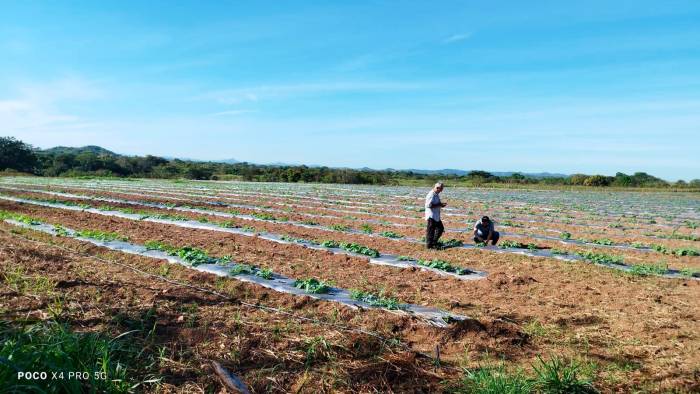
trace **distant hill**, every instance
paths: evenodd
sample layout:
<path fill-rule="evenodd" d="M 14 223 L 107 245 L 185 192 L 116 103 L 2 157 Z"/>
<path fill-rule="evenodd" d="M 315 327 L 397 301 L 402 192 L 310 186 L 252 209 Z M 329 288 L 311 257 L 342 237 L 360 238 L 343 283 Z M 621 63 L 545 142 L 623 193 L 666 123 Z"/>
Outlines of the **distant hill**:
<path fill-rule="evenodd" d="M 448 169 L 431 170 L 413 169 L 409 169 L 405 171 L 410 171 L 417 174 L 436 175 L 452 175 L 463 176 L 469 174 L 470 170 Z M 493 175 L 501 177 L 506 177 L 511 175 L 515 173 L 519 173 L 525 176 L 538 179 L 544 178 L 563 177 L 569 176 L 565 174 L 544 172 L 538 173 L 526 173 L 514 171 L 510 172 L 494 172 L 488 171 Z"/>
<path fill-rule="evenodd" d="M 96 154 L 97 155 L 111 155 L 118 156 L 118 154 L 104 148 L 98 146 L 88 145 L 90 146 L 78 147 L 69 147 L 59 146 L 39 151 L 40 153 L 55 154 L 79 154 L 87 152 Z"/>
<path fill-rule="evenodd" d="M 78 154 L 88 152 L 100 155 L 105 155 L 122 156 L 99 146 L 90 145 L 82 147 L 69 147 L 59 146 L 43 150 L 39 150 L 40 153 L 53 154 Z M 434 170 L 414 169 L 399 170 L 390 168 L 378 170 L 365 167 L 358 170 L 371 171 L 410 171 L 416 174 L 435 175 L 450 175 L 463 176 L 469 174 L 471 170 L 449 169 L 451 168 Z M 204 160 L 184 158 L 179 158 L 168 156 L 163 157 L 168 160 L 180 159 L 179 160 L 203 163 L 208 162 L 232 164 L 241 163 L 234 158 L 218 160 Z M 537 179 L 559 177 L 567 177 L 568 175 L 564 174 L 544 172 L 538 173 L 520 173 L 525 176 Z M 292 164 L 280 162 L 265 164 L 267 166 L 295 166 L 300 164 Z M 517 172 L 491 172 L 494 176 L 507 177 Z M 322 165 L 310 164 L 305 164 L 309 168 L 317 168 Z M 336 167 L 329 167 L 335 169 L 344 169 Z"/>

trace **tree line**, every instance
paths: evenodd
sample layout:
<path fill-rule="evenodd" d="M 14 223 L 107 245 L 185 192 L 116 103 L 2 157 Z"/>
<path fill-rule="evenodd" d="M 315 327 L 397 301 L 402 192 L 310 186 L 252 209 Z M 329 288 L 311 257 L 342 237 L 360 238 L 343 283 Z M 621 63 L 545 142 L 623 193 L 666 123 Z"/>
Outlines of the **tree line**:
<path fill-rule="evenodd" d="M 564 177 L 533 178 L 517 173 L 507 176 L 497 176 L 486 171 L 472 171 L 465 175 L 427 174 L 406 171 L 384 170 L 370 170 L 282 165 L 261 165 L 246 163 L 233 163 L 205 162 L 163 158 L 155 156 L 128 156 L 116 154 L 97 147 L 93 149 L 67 148 L 42 151 L 12 137 L 0 137 L 0 171 L 10 170 L 42 176 L 79 177 L 84 176 L 157 178 L 180 178 L 206 180 L 233 179 L 252 181 L 394 185 L 411 183 L 420 184 L 430 184 L 438 179 L 477 186 L 501 184 L 585 186 L 600 187 L 630 187 L 663 188 L 674 187 L 700 188 L 700 178 L 687 182 L 681 181 L 671 183 L 643 172 L 630 175 L 619 173 L 613 176 L 576 174 Z"/>

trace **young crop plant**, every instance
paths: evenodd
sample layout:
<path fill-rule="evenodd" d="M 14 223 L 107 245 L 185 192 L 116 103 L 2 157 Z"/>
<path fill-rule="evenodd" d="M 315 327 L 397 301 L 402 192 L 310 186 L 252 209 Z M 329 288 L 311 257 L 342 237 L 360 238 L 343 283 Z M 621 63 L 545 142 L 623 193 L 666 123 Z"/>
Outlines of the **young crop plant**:
<path fill-rule="evenodd" d="M 679 273 L 680 275 L 688 277 L 700 277 L 700 270 L 689 268 L 684 268 L 679 271 Z"/>
<path fill-rule="evenodd" d="M 397 239 L 405 237 L 401 234 L 396 233 L 391 231 L 384 231 L 380 233 L 380 235 L 388 238 Z"/>
<path fill-rule="evenodd" d="M 252 213 L 251 216 L 258 219 L 268 221 L 276 221 L 277 219 L 276 217 L 270 214 L 266 213 Z"/>
<path fill-rule="evenodd" d="M 340 248 L 350 252 L 356 253 L 364 255 L 375 258 L 380 257 L 379 251 L 375 249 L 355 243 L 339 242 L 331 240 L 327 240 L 320 243 L 321 246 L 329 248 Z"/>
<path fill-rule="evenodd" d="M 200 249 L 188 246 L 178 248 L 159 241 L 147 241 L 144 245 L 147 250 L 158 250 L 166 253 L 171 256 L 178 256 L 179 258 L 193 266 L 196 266 L 202 264 L 210 264 L 229 263 L 229 258 L 215 258 L 210 256 L 204 251 Z"/>
<path fill-rule="evenodd" d="M 229 270 L 229 274 L 233 276 L 239 275 L 242 274 L 252 275 L 254 272 L 254 268 L 251 266 L 247 264 L 236 264 L 234 267 Z"/>
<path fill-rule="evenodd" d="M 463 241 L 456 239 L 447 239 L 449 240 L 442 241 L 442 240 L 438 241 L 438 245 L 442 248 L 446 248 L 459 247 L 463 246 Z"/>
<path fill-rule="evenodd" d="M 367 224 L 363 224 L 361 227 L 361 231 L 366 234 L 372 234 L 374 230 L 373 230 L 372 226 L 371 226 Z"/>
<path fill-rule="evenodd" d="M 75 231 L 75 235 L 81 237 L 95 239 L 101 241 L 107 242 L 114 241 L 126 241 L 129 239 L 126 237 L 118 234 L 114 232 L 106 232 L 98 230 L 91 230 L 86 230 Z"/>
<path fill-rule="evenodd" d="M 559 237 L 564 240 L 570 240 L 572 238 L 572 234 L 568 232 L 562 232 Z"/>
<path fill-rule="evenodd" d="M 42 222 L 34 218 L 28 216 L 7 211 L 0 211 L 0 220 L 10 219 L 15 221 L 34 226 L 37 225 L 42 224 Z"/>
<path fill-rule="evenodd" d="M 608 246 L 613 245 L 613 241 L 609 239 L 605 238 L 601 239 L 595 239 L 591 241 L 591 243 Z"/>
<path fill-rule="evenodd" d="M 405 307 L 399 303 L 397 299 L 392 297 L 388 297 L 384 295 L 383 291 L 376 294 L 359 290 L 350 290 L 350 297 L 358 301 L 364 302 L 372 306 L 377 307 L 385 308 L 391 310 L 405 309 Z"/>
<path fill-rule="evenodd" d="M 667 273 L 668 269 L 667 265 L 663 264 L 633 264 L 629 272 L 633 275 L 643 276 L 656 275 L 662 275 Z"/>
<path fill-rule="evenodd" d="M 436 269 L 450 273 L 454 273 L 458 275 L 465 275 L 474 273 L 474 271 L 468 269 L 455 266 L 447 262 L 447 261 L 435 259 L 436 260 L 418 260 L 416 264 L 423 266 Z"/>
<path fill-rule="evenodd" d="M 306 240 L 307 239 L 298 238 L 286 235 L 283 235 L 279 238 L 285 241 L 296 243 L 314 243 L 314 241 Z"/>
<path fill-rule="evenodd" d="M 527 245 L 524 244 L 519 242 L 508 240 L 504 240 L 506 241 L 501 242 L 499 246 L 499 247 L 504 249 L 509 248 L 527 248 Z"/>
<path fill-rule="evenodd" d="M 61 236 L 66 237 L 70 235 L 68 231 L 65 228 L 60 225 L 54 225 L 53 228 L 55 235 L 61 237 Z"/>
<path fill-rule="evenodd" d="M 402 261 L 416 261 L 416 259 L 409 256 L 402 255 L 397 257 L 397 260 Z"/>
<path fill-rule="evenodd" d="M 550 250 L 552 254 L 557 255 L 568 255 L 569 253 L 568 251 L 560 249 L 554 248 L 553 248 Z"/>
<path fill-rule="evenodd" d="M 673 253 L 678 256 L 700 256 L 700 251 L 696 249 L 692 248 L 681 248 L 674 250 Z"/>
<path fill-rule="evenodd" d="M 308 293 L 315 294 L 325 294 L 330 292 L 332 285 L 329 283 L 313 278 L 306 279 L 302 279 L 294 281 L 294 287 L 301 289 Z"/>
<path fill-rule="evenodd" d="M 505 220 L 501 222 L 500 225 L 510 227 L 522 227 L 522 225 L 517 223 L 515 223 L 509 220 Z"/>
<path fill-rule="evenodd" d="M 177 252 L 177 256 L 193 266 L 196 266 L 202 264 L 214 264 L 219 262 L 219 259 L 213 258 L 209 256 L 206 252 L 200 249 L 192 247 L 187 246 L 180 248 Z"/>
<path fill-rule="evenodd" d="M 605 264 L 613 264 L 620 265 L 624 264 L 622 256 L 617 256 L 600 253 L 598 253 L 587 251 L 577 252 L 577 254 L 585 259 L 596 263 Z"/>
<path fill-rule="evenodd" d="M 347 232 L 351 230 L 351 227 L 347 225 L 339 224 L 335 224 L 330 226 L 329 227 L 329 228 L 336 231 Z"/>
<path fill-rule="evenodd" d="M 649 246 L 643 243 L 637 242 L 633 242 L 632 244 L 631 242 L 631 247 L 639 249 L 642 249 L 649 248 Z"/>
<path fill-rule="evenodd" d="M 231 221 L 226 221 L 218 224 L 220 227 L 227 228 L 239 228 L 241 227 L 237 224 Z"/>
<path fill-rule="evenodd" d="M 311 220 L 305 220 L 300 223 L 303 224 L 311 226 L 318 226 L 319 224 L 318 222 Z"/>
<path fill-rule="evenodd" d="M 271 269 L 267 268 L 263 268 L 256 271 L 255 275 L 264 279 L 269 280 L 273 279 L 273 273 Z"/>

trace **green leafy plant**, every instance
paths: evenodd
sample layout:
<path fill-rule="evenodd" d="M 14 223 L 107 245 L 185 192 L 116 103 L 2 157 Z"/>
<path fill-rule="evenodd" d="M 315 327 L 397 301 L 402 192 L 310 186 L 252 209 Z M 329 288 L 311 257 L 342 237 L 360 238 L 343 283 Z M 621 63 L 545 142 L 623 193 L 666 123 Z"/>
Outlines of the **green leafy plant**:
<path fill-rule="evenodd" d="M 403 238 L 404 236 L 395 232 L 389 231 L 384 231 L 380 233 L 380 235 L 389 238 L 397 239 L 399 238 Z"/>
<path fill-rule="evenodd" d="M 126 241 L 129 239 L 126 237 L 121 235 L 114 232 L 106 232 L 98 230 L 90 230 L 89 229 L 85 230 L 76 231 L 74 235 L 81 237 L 94 239 L 107 242 L 116 240 L 121 241 Z"/>
<path fill-rule="evenodd" d="M 438 245 L 443 248 L 461 247 L 464 244 L 463 241 L 456 239 L 447 239 L 449 240 L 441 241 L 443 240 L 438 241 Z"/>
<path fill-rule="evenodd" d="M 388 297 L 384 295 L 383 290 L 376 294 L 359 290 L 350 290 L 350 297 L 355 300 L 363 302 L 375 307 L 379 307 L 389 309 L 391 310 L 404 309 L 405 307 L 399 303 L 397 299 L 392 297 Z"/>
<path fill-rule="evenodd" d="M 257 213 L 252 213 L 251 216 L 258 219 L 263 220 L 269 221 L 273 221 L 278 220 L 273 215 L 266 213 L 259 213 L 255 212 Z"/>
<path fill-rule="evenodd" d="M 553 247 L 550 251 L 552 254 L 557 255 L 568 255 L 569 253 L 568 251 L 560 249 L 554 248 Z"/>
<path fill-rule="evenodd" d="M 458 275 L 465 275 L 474 273 L 474 271 L 468 269 L 455 266 L 446 261 L 442 260 L 434 259 L 436 260 L 418 260 L 416 264 L 423 266 L 436 269 L 447 272 L 454 273 Z"/>
<path fill-rule="evenodd" d="M 351 227 L 346 225 L 340 224 L 333 224 L 335 225 L 330 225 L 329 228 L 336 231 L 346 232 L 351 230 Z"/>
<path fill-rule="evenodd" d="M 568 232 L 562 232 L 559 236 L 561 239 L 566 240 L 570 240 L 572 238 L 572 234 Z"/>
<path fill-rule="evenodd" d="M 371 226 L 367 224 L 363 224 L 362 226 L 361 224 L 361 231 L 366 234 L 372 234 L 374 230 L 373 230 L 372 226 Z"/>
<path fill-rule="evenodd" d="M 596 263 L 603 264 L 612 264 L 623 265 L 623 259 L 621 256 L 617 256 L 600 253 L 598 253 L 587 251 L 577 252 L 577 254 L 585 259 Z"/>
<path fill-rule="evenodd" d="M 380 253 L 375 249 L 370 248 L 356 243 L 339 242 L 331 240 L 327 240 L 320 243 L 321 246 L 329 248 L 340 248 L 350 252 L 356 253 L 364 255 L 375 258 L 380 256 Z"/>
<path fill-rule="evenodd" d="M 320 281 L 314 278 L 309 278 L 307 279 L 300 279 L 295 281 L 293 285 L 297 288 L 301 289 L 308 293 L 315 294 L 323 294 L 328 293 L 331 289 L 331 285 L 326 282 Z"/>
<path fill-rule="evenodd" d="M 69 232 L 63 227 L 60 225 L 54 225 L 53 228 L 55 235 L 61 237 L 61 236 L 66 237 L 70 236 Z"/>
<path fill-rule="evenodd" d="M 271 280 L 273 277 L 273 273 L 271 269 L 267 268 L 262 268 L 264 269 L 260 269 L 254 274 L 257 276 L 267 280 Z"/>
<path fill-rule="evenodd" d="M 663 264 L 635 264 L 630 267 L 630 273 L 633 275 L 643 276 L 654 275 L 662 275 L 667 273 L 668 269 L 667 265 Z"/>
<path fill-rule="evenodd" d="M 229 274 L 233 276 L 239 275 L 242 274 L 252 275 L 254 272 L 254 268 L 251 266 L 247 264 L 237 264 L 229 270 Z"/>

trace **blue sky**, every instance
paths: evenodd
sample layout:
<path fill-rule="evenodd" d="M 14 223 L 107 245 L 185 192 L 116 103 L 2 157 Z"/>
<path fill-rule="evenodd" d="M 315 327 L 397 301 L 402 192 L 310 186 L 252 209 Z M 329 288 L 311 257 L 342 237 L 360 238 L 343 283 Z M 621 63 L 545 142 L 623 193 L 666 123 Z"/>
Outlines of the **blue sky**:
<path fill-rule="evenodd" d="M 700 178 L 700 1 L 627 1 L 574 1 L 342 2 L 320 1 L 292 2 L 81 2 L 3 2 L 0 6 L 0 135 L 12 135 L 39 147 L 97 145 L 122 153 L 163 155 L 202 159 L 236 159 L 259 163 L 280 162 L 380 168 L 467 169 L 602 173 L 645 171 L 670 180 Z"/>

